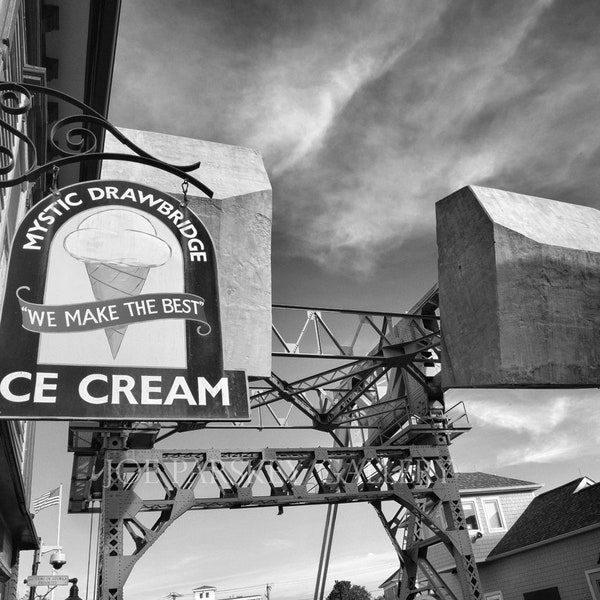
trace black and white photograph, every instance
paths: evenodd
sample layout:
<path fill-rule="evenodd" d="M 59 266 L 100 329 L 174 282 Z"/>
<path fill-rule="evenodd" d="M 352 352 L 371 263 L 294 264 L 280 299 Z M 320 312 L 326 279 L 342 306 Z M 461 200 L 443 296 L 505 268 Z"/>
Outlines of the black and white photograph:
<path fill-rule="evenodd" d="M 0 600 L 600 600 L 600 3 L 594 0 L 0 0 Z"/>

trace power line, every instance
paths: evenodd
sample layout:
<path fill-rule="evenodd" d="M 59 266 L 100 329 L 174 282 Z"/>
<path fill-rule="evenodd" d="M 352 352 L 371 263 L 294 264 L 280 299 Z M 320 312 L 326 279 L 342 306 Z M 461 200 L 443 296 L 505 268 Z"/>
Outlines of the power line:
<path fill-rule="evenodd" d="M 262 583 L 263 584 L 259 584 L 251 586 L 245 586 L 236 588 L 232 588 L 224 589 L 222 590 L 217 588 L 217 592 L 220 593 L 250 589 L 261 588 L 265 587 L 266 584 Z"/>
<path fill-rule="evenodd" d="M 243 590 L 259 588 L 264 588 L 268 585 L 277 586 L 295 583 L 302 583 L 308 581 L 315 581 L 311 576 L 307 578 L 296 579 L 290 580 L 278 580 L 272 581 L 268 583 L 263 583 L 255 585 L 250 585 L 241 587 L 233 588 L 222 589 L 217 589 L 217 593 L 223 593 L 227 592 Z"/>

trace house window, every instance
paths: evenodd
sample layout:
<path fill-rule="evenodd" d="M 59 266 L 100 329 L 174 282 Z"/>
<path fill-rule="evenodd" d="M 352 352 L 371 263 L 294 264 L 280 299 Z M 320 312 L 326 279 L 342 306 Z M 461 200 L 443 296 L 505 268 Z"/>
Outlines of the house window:
<path fill-rule="evenodd" d="M 592 600 L 600 600 L 600 569 L 595 569 L 590 571 L 586 571 L 585 573 L 587 580 L 592 596 Z"/>
<path fill-rule="evenodd" d="M 484 511 L 488 527 L 490 531 L 504 530 L 505 528 L 503 516 L 501 511 L 500 502 L 496 497 L 491 499 L 484 499 L 483 502 Z"/>
<path fill-rule="evenodd" d="M 467 501 L 463 500 L 462 503 L 467 529 L 474 530 L 479 530 L 480 528 L 479 524 L 475 505 L 475 501 Z"/>
<path fill-rule="evenodd" d="M 501 591 L 495 591 L 497 592 L 492 592 L 484 594 L 484 600 L 503 600 L 503 596 Z"/>
<path fill-rule="evenodd" d="M 548 588 L 534 591 L 526 593 L 523 596 L 524 600 L 561 600 L 561 598 L 557 587 Z"/>

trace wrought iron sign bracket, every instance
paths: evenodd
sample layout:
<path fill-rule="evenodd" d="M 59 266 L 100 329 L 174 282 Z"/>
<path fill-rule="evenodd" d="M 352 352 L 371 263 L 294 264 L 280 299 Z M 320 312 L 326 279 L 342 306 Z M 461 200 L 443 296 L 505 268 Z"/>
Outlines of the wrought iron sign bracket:
<path fill-rule="evenodd" d="M 89 106 L 67 94 L 44 86 L 6 82 L 0 84 L 0 128 L 2 132 L 0 144 L 0 188 L 10 187 L 26 182 L 32 182 L 47 172 L 65 165 L 89 161 L 114 160 L 138 163 L 162 170 L 178 177 L 194 186 L 211 199 L 214 191 L 189 173 L 199 168 L 200 161 L 187 165 L 176 165 L 159 160 L 133 143 L 99 113 Z M 26 128 L 17 126 L 17 119 L 28 114 L 34 105 L 34 99 L 36 95 L 45 101 L 48 97 L 60 100 L 69 105 L 75 113 L 58 119 L 51 127 L 47 142 L 49 147 L 58 157 L 39 164 L 38 157 L 41 153 Z M 103 130 L 111 135 L 136 154 L 105 152 L 101 150 L 97 133 Z M 18 140 L 24 144 L 28 152 L 28 168 L 23 172 L 15 172 L 16 160 L 15 154 Z"/>

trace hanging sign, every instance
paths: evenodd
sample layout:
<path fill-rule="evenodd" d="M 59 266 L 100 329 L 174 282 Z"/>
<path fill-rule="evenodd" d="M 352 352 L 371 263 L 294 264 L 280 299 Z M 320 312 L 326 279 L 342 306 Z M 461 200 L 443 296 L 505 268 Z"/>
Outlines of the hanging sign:
<path fill-rule="evenodd" d="M 18 229 L 12 246 L 0 326 L 0 418 L 124 420 L 249 420 L 249 410 L 246 377 L 243 371 L 223 371 L 216 256 L 213 243 L 204 225 L 194 213 L 171 196 L 141 184 L 115 181 L 92 181 L 69 186 L 39 202 L 28 212 Z"/>
<path fill-rule="evenodd" d="M 65 586 L 69 584 L 69 575 L 32 575 L 27 577 L 25 581 L 26 585 L 31 587 L 56 586 Z"/>

